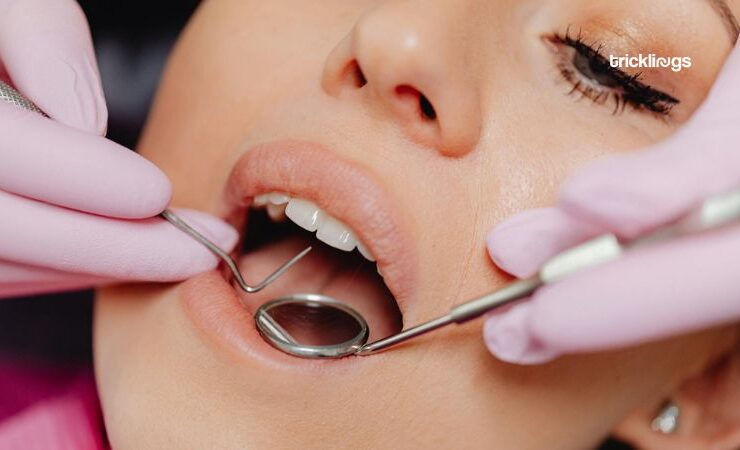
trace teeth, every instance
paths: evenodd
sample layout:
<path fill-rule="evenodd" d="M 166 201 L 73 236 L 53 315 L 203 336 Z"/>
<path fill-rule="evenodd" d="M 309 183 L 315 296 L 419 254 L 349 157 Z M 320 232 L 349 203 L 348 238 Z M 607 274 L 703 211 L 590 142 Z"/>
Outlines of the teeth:
<path fill-rule="evenodd" d="M 259 208 L 267 206 L 271 204 L 274 205 L 283 205 L 288 203 L 290 199 L 288 195 L 281 193 L 276 192 L 272 192 L 255 196 L 252 203 L 252 207 Z"/>
<path fill-rule="evenodd" d="M 273 221 L 280 222 L 287 217 L 299 226 L 311 232 L 316 232 L 316 237 L 323 242 L 338 249 L 349 252 L 357 248 L 363 257 L 372 262 L 376 260 L 365 244 L 359 241 L 353 231 L 345 224 L 328 214 L 312 202 L 297 198 L 292 198 L 284 193 L 273 192 L 253 197 L 253 207 L 266 207 L 268 215 Z"/>
<path fill-rule="evenodd" d="M 358 240 L 357 243 L 357 248 L 360 253 L 367 259 L 372 262 L 376 261 L 376 259 L 363 243 Z"/>
<path fill-rule="evenodd" d="M 275 193 L 269 193 L 268 196 L 268 202 L 274 205 L 281 205 L 286 204 L 290 201 L 290 197 L 288 195 L 281 193 L 273 192 Z"/>
<path fill-rule="evenodd" d="M 255 196 L 253 200 L 252 207 L 259 208 L 259 207 L 263 207 L 267 205 L 269 201 L 269 194 L 264 194 L 256 196 Z"/>
<path fill-rule="evenodd" d="M 267 213 L 271 220 L 275 222 L 283 222 L 286 218 L 286 204 L 281 204 L 283 205 L 278 204 L 268 203 L 266 209 L 267 209 Z"/>
<path fill-rule="evenodd" d="M 348 252 L 353 250 L 356 246 L 357 240 L 353 232 L 345 225 L 332 217 L 327 217 L 319 227 L 315 237 L 320 240 L 331 246 Z"/>
<path fill-rule="evenodd" d="M 325 213 L 317 206 L 313 203 L 302 199 L 291 199 L 288 204 L 286 210 L 287 217 L 301 227 L 312 232 L 316 231 L 325 219 Z"/>

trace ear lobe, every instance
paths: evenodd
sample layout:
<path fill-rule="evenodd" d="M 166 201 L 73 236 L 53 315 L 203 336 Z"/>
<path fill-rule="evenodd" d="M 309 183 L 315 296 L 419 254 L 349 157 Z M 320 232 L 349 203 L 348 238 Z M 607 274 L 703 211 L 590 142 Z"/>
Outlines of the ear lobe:
<path fill-rule="evenodd" d="M 696 376 L 686 381 L 670 398 L 680 409 L 677 430 L 669 435 L 654 430 L 651 426 L 653 421 L 664 405 L 656 405 L 638 410 L 625 419 L 614 431 L 615 436 L 634 445 L 639 449 L 658 450 L 740 450 L 740 347 L 722 360 Z"/>

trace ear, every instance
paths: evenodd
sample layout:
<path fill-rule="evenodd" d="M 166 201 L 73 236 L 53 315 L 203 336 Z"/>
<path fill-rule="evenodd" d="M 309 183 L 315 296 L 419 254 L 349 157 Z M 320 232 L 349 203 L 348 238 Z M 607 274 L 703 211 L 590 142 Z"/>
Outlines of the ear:
<path fill-rule="evenodd" d="M 740 348 L 737 349 L 717 363 L 683 383 L 680 387 L 669 399 L 680 408 L 677 430 L 669 435 L 653 430 L 652 423 L 664 405 L 654 405 L 635 412 L 625 419 L 613 432 L 616 437 L 641 449 L 654 450 L 740 450 Z"/>

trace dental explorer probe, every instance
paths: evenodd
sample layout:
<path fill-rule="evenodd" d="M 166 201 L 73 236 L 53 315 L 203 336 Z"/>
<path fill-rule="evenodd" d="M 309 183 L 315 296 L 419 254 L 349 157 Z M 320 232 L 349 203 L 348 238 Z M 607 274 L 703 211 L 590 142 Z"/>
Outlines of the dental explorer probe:
<path fill-rule="evenodd" d="M 257 284 L 252 286 L 246 283 L 236 263 L 230 255 L 192 227 L 171 211 L 167 209 L 160 214 L 161 217 L 203 245 L 216 256 L 223 261 L 232 273 L 239 287 L 247 293 L 255 293 L 263 289 L 281 276 L 308 253 L 313 248 L 309 246 L 286 262 Z M 49 116 L 30 100 L 8 84 L 0 80 L 0 99 L 13 105 L 49 118 Z"/>
<path fill-rule="evenodd" d="M 386 338 L 360 346 L 355 355 L 367 355 L 383 350 L 453 323 L 462 324 L 500 307 L 533 294 L 536 290 L 546 284 L 553 283 L 579 271 L 617 259 L 626 251 L 683 236 L 724 227 L 740 221 L 740 190 L 711 197 L 702 203 L 701 207 L 681 219 L 646 236 L 622 243 L 614 234 L 605 234 L 558 254 L 543 265 L 537 274 L 512 283 L 499 290 L 452 308 L 448 314 L 421 324 Z"/>
<path fill-rule="evenodd" d="M 163 218 L 190 236 L 203 245 L 226 264 L 240 288 L 248 293 L 255 293 L 261 290 L 281 276 L 308 253 L 312 250 L 311 246 L 306 248 L 279 267 L 260 282 L 253 286 L 246 283 L 234 259 L 226 252 L 189 225 L 176 215 L 170 210 L 165 210 L 159 215 Z"/>

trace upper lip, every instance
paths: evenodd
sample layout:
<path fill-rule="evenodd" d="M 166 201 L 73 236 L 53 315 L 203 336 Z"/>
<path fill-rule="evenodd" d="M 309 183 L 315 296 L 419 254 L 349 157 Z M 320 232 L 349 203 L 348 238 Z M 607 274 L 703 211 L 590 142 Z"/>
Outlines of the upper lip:
<path fill-rule="evenodd" d="M 403 311 L 407 308 L 407 299 L 411 297 L 415 275 L 415 254 L 409 234 L 405 226 L 401 209 L 396 206 L 387 192 L 368 170 L 356 164 L 341 159 L 318 144 L 300 141 L 279 141 L 256 146 L 242 156 L 237 162 L 228 181 L 226 192 L 227 218 L 244 217 L 243 212 L 249 206 L 256 195 L 276 191 L 314 202 L 325 211 L 347 224 L 370 250 L 377 260 L 377 264 L 387 286 Z"/>

